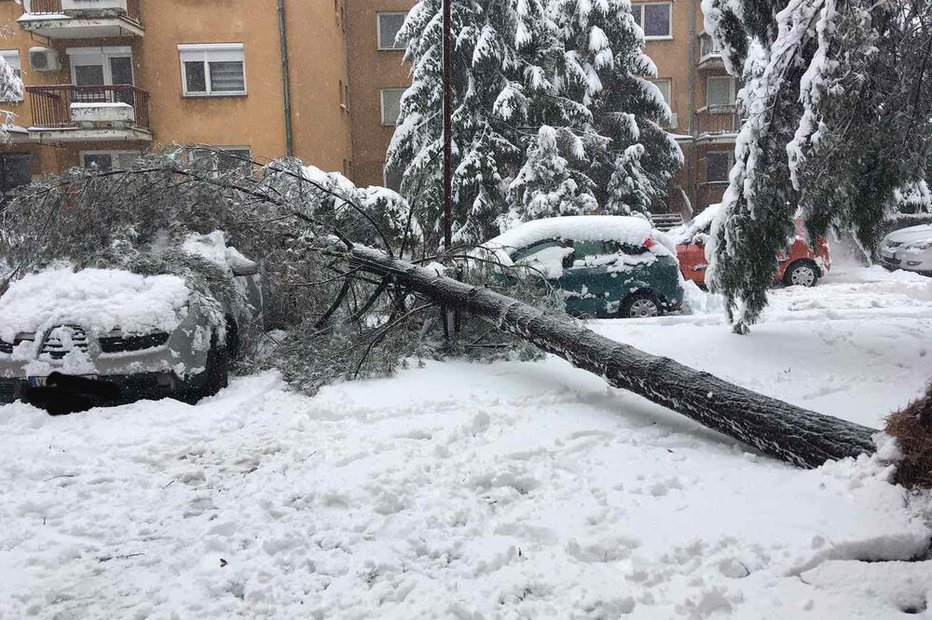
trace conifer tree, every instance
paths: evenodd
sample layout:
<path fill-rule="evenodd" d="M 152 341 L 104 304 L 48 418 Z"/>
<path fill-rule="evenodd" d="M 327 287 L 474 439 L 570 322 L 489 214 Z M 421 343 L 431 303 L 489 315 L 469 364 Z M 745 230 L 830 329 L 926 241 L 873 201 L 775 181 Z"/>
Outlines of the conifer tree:
<path fill-rule="evenodd" d="M 554 62 L 561 52 L 553 23 L 548 19 L 541 0 L 470 0 L 453 3 L 451 21 L 454 41 L 452 82 L 454 94 L 453 132 L 454 154 L 454 238 L 456 242 L 477 243 L 497 233 L 497 221 L 506 209 L 507 184 L 521 166 L 528 125 L 538 126 L 548 121 L 563 125 L 578 117 L 589 117 L 585 108 L 560 95 L 552 80 Z M 427 233 L 437 238 L 441 224 L 440 173 L 442 126 L 440 114 L 442 98 L 442 17 L 440 0 L 423 0 L 413 7 L 398 37 L 409 39 L 406 58 L 412 62 L 412 84 L 402 99 L 400 122 L 389 150 L 388 165 L 403 173 L 401 193 L 416 209 Z"/>
<path fill-rule="evenodd" d="M 553 0 L 552 9 L 565 49 L 561 71 L 562 83 L 568 95 L 591 109 L 592 122 L 583 128 L 584 146 L 589 162 L 587 173 L 597 189 L 596 196 L 605 213 L 626 214 L 634 211 L 645 212 L 666 199 L 669 183 L 683 163 L 680 147 L 657 123 L 670 119 L 670 111 L 659 90 L 649 79 L 657 75 L 656 66 L 644 52 L 644 36 L 630 12 L 630 3 L 626 0 Z"/>
<path fill-rule="evenodd" d="M 784 8 L 783 3 L 742 0 L 704 0 L 705 27 L 720 44 L 727 69 L 746 82 L 738 101 L 747 119 L 736 142 L 736 161 L 723 202 L 723 213 L 713 236 L 714 256 L 710 269 L 712 287 L 723 292 L 735 331 L 743 332 L 761 315 L 777 264 L 776 256 L 794 235 L 794 217 L 800 213 L 811 237 L 822 235 L 832 226 L 852 229 L 863 248 L 870 254 L 880 240 L 882 220 L 900 188 L 923 179 L 932 142 L 932 85 L 928 74 L 932 68 L 932 5 L 924 0 L 879 3 L 868 0 L 793 0 Z"/>
<path fill-rule="evenodd" d="M 529 146 L 526 162 L 509 188 L 509 197 L 513 206 L 510 212 L 504 216 L 500 222 L 501 229 L 505 230 L 519 223 L 543 218 L 570 215 L 578 215 L 592 213 L 598 205 L 591 192 L 591 184 L 585 176 L 579 175 L 576 179 L 567 161 L 559 152 L 556 129 L 545 125 L 539 129 L 537 140 Z"/>

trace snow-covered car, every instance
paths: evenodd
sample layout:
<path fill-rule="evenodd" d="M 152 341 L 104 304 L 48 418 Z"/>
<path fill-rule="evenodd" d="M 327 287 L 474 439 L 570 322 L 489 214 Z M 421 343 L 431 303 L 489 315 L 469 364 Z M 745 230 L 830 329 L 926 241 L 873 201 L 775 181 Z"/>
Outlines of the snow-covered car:
<path fill-rule="evenodd" d="M 831 258 L 828 244 L 822 236 L 816 240 L 814 249 L 807 240 L 805 227 L 801 219 L 796 218 L 795 222 L 796 234 L 789 246 L 777 254 L 778 264 L 774 276 L 774 283 L 781 282 L 787 286 L 797 285 L 810 287 L 816 285 L 819 278 L 825 275 L 831 267 Z M 668 231 L 677 243 L 676 250 L 681 270 L 684 278 L 691 280 L 700 286 L 705 286 L 705 274 L 709 263 L 706 242 L 710 234 L 712 221 L 721 208 L 721 203 L 711 205 L 686 224 Z"/>
<path fill-rule="evenodd" d="M 883 239 L 880 248 L 881 264 L 890 269 L 900 269 L 927 274 L 932 274 L 932 223 L 904 228 L 890 233 Z"/>
<path fill-rule="evenodd" d="M 142 275 L 114 269 L 84 269 L 76 271 L 68 266 L 49 269 L 17 279 L 0 298 L 0 403 L 21 399 L 49 409 L 64 402 L 70 411 L 137 399 L 170 396 L 193 400 L 216 392 L 227 384 L 230 358 L 260 330 L 264 293 L 258 266 L 223 244 L 222 232 L 191 238 L 185 245 L 228 269 L 233 291 L 218 296 L 199 292 L 177 275 Z"/>
<path fill-rule="evenodd" d="M 682 308 L 683 294 L 674 246 L 664 234 L 652 228 L 647 220 L 639 217 L 594 215 L 549 218 L 523 223 L 482 245 L 485 250 L 493 252 L 497 261 L 504 266 L 519 266 L 540 277 L 560 292 L 568 313 L 577 316 L 620 317 L 624 318 L 655 316 Z"/>

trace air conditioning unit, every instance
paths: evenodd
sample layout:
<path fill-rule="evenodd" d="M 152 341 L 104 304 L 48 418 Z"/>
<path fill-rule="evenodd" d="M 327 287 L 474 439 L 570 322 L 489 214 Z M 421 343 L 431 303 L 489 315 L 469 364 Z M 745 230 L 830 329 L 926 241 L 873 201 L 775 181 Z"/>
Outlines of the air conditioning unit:
<path fill-rule="evenodd" d="M 43 47 L 34 47 L 29 49 L 29 60 L 31 69 L 38 72 L 47 72 L 58 71 L 62 68 L 59 56 L 55 50 Z"/>

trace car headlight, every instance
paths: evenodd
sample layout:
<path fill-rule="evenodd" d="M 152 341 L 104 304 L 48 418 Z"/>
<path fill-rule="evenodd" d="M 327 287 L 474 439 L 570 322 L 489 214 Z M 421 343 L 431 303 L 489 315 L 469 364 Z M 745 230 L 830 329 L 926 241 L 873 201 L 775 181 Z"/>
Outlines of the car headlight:
<path fill-rule="evenodd" d="M 908 246 L 907 249 L 914 250 L 924 250 L 929 249 L 932 245 L 932 239 L 922 241 L 913 243 Z"/>
<path fill-rule="evenodd" d="M 14 348 L 24 341 L 35 341 L 35 333 L 18 333 L 15 337 L 12 343 L 6 341 L 0 338 L 0 353 L 11 354 Z"/>

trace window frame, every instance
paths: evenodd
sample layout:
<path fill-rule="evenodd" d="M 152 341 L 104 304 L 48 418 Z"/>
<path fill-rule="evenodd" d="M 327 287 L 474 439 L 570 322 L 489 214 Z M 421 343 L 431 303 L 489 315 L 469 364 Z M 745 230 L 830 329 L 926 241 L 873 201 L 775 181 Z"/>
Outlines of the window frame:
<path fill-rule="evenodd" d="M 705 184 L 725 184 L 729 183 L 729 179 L 730 173 L 735 164 L 734 151 L 711 151 L 706 153 L 705 178 Z M 712 180 L 709 176 L 709 156 L 724 156 L 726 159 L 725 178 L 721 180 Z"/>
<path fill-rule="evenodd" d="M 380 113 L 381 125 L 385 127 L 397 127 L 398 123 L 398 119 L 397 118 L 390 122 L 386 122 L 385 115 L 385 93 L 389 91 L 400 91 L 401 95 L 399 98 L 399 115 L 400 113 L 400 107 L 401 97 L 408 88 L 406 87 L 390 87 L 388 88 L 381 88 L 379 92 L 380 102 Z"/>
<path fill-rule="evenodd" d="M 248 146 L 238 145 L 233 145 L 215 146 L 211 145 L 210 148 L 194 148 L 190 150 L 189 155 L 192 165 L 197 165 L 197 161 L 202 158 L 202 153 L 208 156 L 217 155 L 224 152 L 234 152 L 238 151 L 245 152 L 249 162 L 237 159 L 239 165 L 244 169 L 251 167 L 252 153 L 252 148 Z M 227 171 L 221 169 L 218 165 L 212 165 L 208 170 L 211 172 L 216 172 Z M 234 157 L 241 158 L 240 154 Z M 216 163 L 219 164 L 219 158 Z"/>
<path fill-rule="evenodd" d="M 666 1 L 660 2 L 642 2 L 632 3 L 632 12 L 637 11 L 638 15 L 634 16 L 637 23 L 644 34 L 645 41 L 660 41 L 673 39 L 673 2 Z M 651 6 L 659 6 L 666 5 L 668 13 L 668 24 L 669 26 L 667 35 L 648 35 L 644 29 L 644 7 Z"/>
<path fill-rule="evenodd" d="M 376 15 L 377 49 L 380 51 L 404 51 L 408 47 L 406 43 L 399 47 L 383 47 L 382 42 L 382 16 L 394 16 L 401 15 L 406 18 L 409 12 L 405 11 L 379 11 Z"/>
<path fill-rule="evenodd" d="M 208 43 L 204 44 L 178 44 L 178 48 L 181 74 L 182 95 L 186 98 L 241 97 L 248 96 L 248 87 L 246 67 L 245 47 L 243 43 Z M 210 76 L 210 62 L 242 62 L 243 87 L 241 91 L 213 91 Z M 204 69 L 205 91 L 188 91 L 188 84 L 186 62 L 202 62 Z"/>
<path fill-rule="evenodd" d="M 79 160 L 82 168 L 88 168 L 85 162 L 85 156 L 104 155 L 108 155 L 112 157 L 121 155 L 132 154 L 137 156 L 137 158 L 142 156 L 143 151 L 139 150 L 125 149 L 93 149 L 91 150 L 81 150 L 79 153 Z M 111 170 L 113 170 L 112 163 L 111 164 Z"/>
<path fill-rule="evenodd" d="M 100 66 L 102 70 L 103 85 L 114 85 L 111 60 L 117 58 L 129 58 L 133 81 L 131 85 L 135 85 L 136 74 L 134 57 L 131 46 L 105 46 L 103 47 L 68 47 L 65 51 L 69 61 L 69 67 L 72 85 L 77 83 L 76 69 L 82 66 Z"/>
<path fill-rule="evenodd" d="M 705 108 L 710 111 L 714 112 L 713 108 L 722 108 L 730 106 L 734 107 L 736 103 L 737 86 L 734 78 L 730 76 L 724 76 L 718 75 L 716 76 L 707 76 L 705 83 Z M 711 103 L 709 99 L 709 94 L 710 90 L 709 85 L 712 81 L 727 81 L 729 82 L 729 93 L 730 101 L 727 103 Z M 729 112 L 722 109 L 722 113 Z"/>
<path fill-rule="evenodd" d="M 22 80 L 23 76 L 22 67 L 22 57 L 19 49 L 0 49 L 0 54 L 6 62 L 12 66 L 14 70 L 14 74 Z M 0 102 L 5 103 L 20 103 L 24 101 L 24 97 L 25 87 L 18 98 L 4 99 L 0 99 Z M 15 63 L 10 61 L 15 58 Z"/>
<path fill-rule="evenodd" d="M 648 81 L 654 84 L 660 90 L 666 104 L 672 111 L 672 86 L 673 82 L 672 78 L 664 77 L 666 78 L 648 78 Z M 667 91 L 666 95 L 664 97 L 663 89 L 661 89 L 658 83 L 666 83 Z"/>

